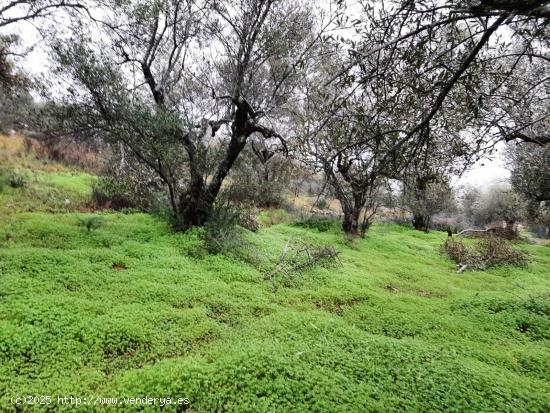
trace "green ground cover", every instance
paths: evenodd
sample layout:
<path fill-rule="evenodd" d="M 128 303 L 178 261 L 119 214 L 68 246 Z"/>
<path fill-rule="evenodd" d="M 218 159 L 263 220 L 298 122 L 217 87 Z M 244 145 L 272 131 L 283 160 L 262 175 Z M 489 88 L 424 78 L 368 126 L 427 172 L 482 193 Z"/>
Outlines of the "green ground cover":
<path fill-rule="evenodd" d="M 92 213 L 75 212 L 75 206 L 86 198 L 92 177 L 74 172 L 36 172 L 25 188 L 4 187 L 0 196 L 0 411 L 135 411 L 127 406 L 19 406 L 19 410 L 9 401 L 11 396 L 28 395 L 127 397 L 187 397 L 191 406 L 167 406 L 161 411 L 242 412 L 550 412 L 550 247 L 543 245 L 520 245 L 533 255 L 528 268 L 501 268 L 457 274 L 453 263 L 439 253 L 446 234 L 439 232 L 426 234 L 395 225 L 375 225 L 364 240 L 348 243 L 335 227 L 323 232 L 286 223 L 273 225 L 275 213 L 262 213 L 263 228 L 258 233 L 247 233 L 258 261 L 252 264 L 222 255 L 196 254 L 202 242 L 197 232 L 173 235 L 165 222 L 148 215 L 136 213 L 101 213 L 103 225 L 89 232 L 77 223 Z M 341 252 L 339 262 L 268 280 L 264 276 L 290 241 L 333 246 Z M 72 198 L 70 206 L 62 200 Z"/>

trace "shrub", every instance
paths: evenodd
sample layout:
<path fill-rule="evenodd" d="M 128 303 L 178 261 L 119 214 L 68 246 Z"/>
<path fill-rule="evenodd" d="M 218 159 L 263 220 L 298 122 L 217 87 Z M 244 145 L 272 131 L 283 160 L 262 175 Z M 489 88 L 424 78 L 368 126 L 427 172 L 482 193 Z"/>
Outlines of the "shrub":
<path fill-rule="evenodd" d="M 88 232 L 90 232 L 101 227 L 104 223 L 104 218 L 99 216 L 90 216 L 88 217 L 82 218 L 78 218 L 78 225 L 86 228 Z"/>
<path fill-rule="evenodd" d="M 23 188 L 27 186 L 28 184 L 28 178 L 26 174 L 16 171 L 10 171 L 5 174 L 4 180 L 6 184 L 13 188 Z"/>
<path fill-rule="evenodd" d="M 243 220 L 243 212 L 237 210 L 230 205 L 217 205 L 211 215 L 200 234 L 204 242 L 204 247 L 209 254 L 221 254 L 245 262 L 256 265 L 259 265 L 259 255 L 256 246 L 246 239 L 245 231 L 239 226 Z"/>
<path fill-rule="evenodd" d="M 425 176 L 413 176 L 403 181 L 403 192 L 400 199 L 402 206 L 412 214 L 412 224 L 415 229 L 428 232 L 431 227 L 432 219 L 435 215 L 444 211 L 452 211 L 456 208 L 454 193 L 448 182 L 446 177 L 437 175 L 429 175 Z"/>
<path fill-rule="evenodd" d="M 243 178 L 239 176 L 236 176 L 225 194 L 226 198 L 237 204 L 251 205 L 263 208 L 280 207 L 284 201 L 283 189 L 275 186 L 267 182 L 260 182 L 251 178 Z"/>
<path fill-rule="evenodd" d="M 268 151 L 257 150 L 251 145 L 244 149 L 232 169 L 225 196 L 235 204 L 251 205 L 263 208 L 278 207 L 282 205 L 289 190 L 292 176 L 296 168 L 288 158 Z"/>
<path fill-rule="evenodd" d="M 253 232 L 257 232 L 259 230 L 259 226 L 260 226 L 257 218 L 256 215 L 251 212 L 247 211 L 245 211 L 240 214 L 239 213 L 238 221 L 238 225 L 248 230 Z"/>
<path fill-rule="evenodd" d="M 25 188 L 28 184 L 29 178 L 27 174 L 15 170 L 5 169 L 0 169 L 0 192 L 7 186 L 14 188 Z"/>
<path fill-rule="evenodd" d="M 527 265 L 529 256 L 526 252 L 512 248 L 506 241 L 498 237 L 491 236 L 481 239 L 471 246 L 467 246 L 463 242 L 451 238 L 447 239 L 443 245 L 443 249 L 451 259 L 461 267 L 458 271 L 462 271 L 467 268 L 478 269 L 482 270 L 490 267 L 502 265 L 523 266 Z"/>
<path fill-rule="evenodd" d="M 139 203 L 132 191 L 127 187 L 126 183 L 111 177 L 102 177 L 93 183 L 91 196 L 93 205 L 99 208 L 104 208 L 118 210 L 132 208 L 139 208 Z"/>
<path fill-rule="evenodd" d="M 313 215 L 305 220 L 295 223 L 294 225 L 301 228 L 316 229 L 320 232 L 326 232 L 335 227 L 337 220 L 333 219 L 334 218 L 322 217 Z"/>
<path fill-rule="evenodd" d="M 121 147 L 113 146 L 110 150 L 110 155 L 105 161 L 105 166 L 102 171 L 101 177 L 94 186 L 92 194 L 92 200 L 95 206 L 100 208 L 125 209 L 131 208 L 155 213 L 163 209 L 171 209 L 170 213 L 174 213 L 168 202 L 167 187 L 154 170 L 144 165 L 131 154 Z"/>

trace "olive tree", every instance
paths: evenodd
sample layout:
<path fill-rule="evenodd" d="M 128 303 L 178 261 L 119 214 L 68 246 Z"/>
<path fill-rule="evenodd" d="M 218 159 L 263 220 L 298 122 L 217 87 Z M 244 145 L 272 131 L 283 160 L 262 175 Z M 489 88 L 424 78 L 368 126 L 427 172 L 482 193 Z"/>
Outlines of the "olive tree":
<path fill-rule="evenodd" d="M 34 103 L 29 90 L 30 82 L 26 75 L 18 70 L 12 59 L 13 47 L 19 40 L 16 36 L 10 35 L 0 36 L 0 131 L 4 131 L 21 127 L 29 119 L 29 115 Z"/>
<path fill-rule="evenodd" d="M 56 107 L 65 127 L 83 134 L 98 135 L 111 142 L 124 145 L 134 158 L 161 181 L 166 190 L 177 228 L 184 229 L 203 224 L 207 220 L 224 181 L 250 138 L 262 139 L 271 143 L 277 142 L 283 152 L 287 143 L 275 127 L 285 121 L 285 106 L 292 96 L 299 79 L 300 68 L 309 57 L 313 46 L 319 37 L 314 11 L 308 2 L 296 3 L 285 0 L 227 0 L 223 1 L 161 0 L 150 2 L 135 0 L 122 3 L 114 0 L 103 3 L 102 12 L 93 17 L 90 28 L 79 19 L 72 25 L 72 42 L 58 36 L 52 47 L 57 57 L 58 76 L 64 76 L 66 92 Z"/>
<path fill-rule="evenodd" d="M 512 189 L 503 185 L 495 184 L 488 188 L 482 195 L 475 209 L 475 213 L 479 222 L 486 224 L 497 221 L 505 221 L 507 231 L 511 232 L 515 232 L 515 224 L 520 221 L 525 217 L 526 207 L 525 203 L 522 197 Z"/>
<path fill-rule="evenodd" d="M 415 230 L 429 231 L 433 216 L 441 212 L 454 210 L 455 206 L 455 199 L 454 194 L 447 180 L 443 177 L 435 175 L 424 174 L 405 181 L 401 200 L 404 207 L 412 213 L 412 223 Z"/>
<path fill-rule="evenodd" d="M 392 90 L 391 81 L 392 77 L 389 71 L 384 75 L 380 72 L 372 79 L 370 91 L 361 90 L 353 75 L 348 76 L 337 84 L 331 84 L 326 82 L 344 57 L 335 42 L 327 41 L 321 48 L 323 57 L 329 55 L 310 68 L 310 74 L 303 82 L 303 104 L 295 114 L 297 122 L 300 126 L 300 143 L 299 152 L 301 160 L 313 170 L 323 174 L 332 194 L 338 199 L 343 213 L 342 230 L 349 234 L 363 237 L 371 224 L 374 216 L 383 202 L 384 189 L 396 166 L 400 161 L 394 150 L 396 141 L 399 137 L 397 132 L 387 133 L 391 128 L 387 121 L 396 117 L 391 114 L 402 113 L 398 108 L 404 95 L 400 94 L 398 90 Z M 372 59 L 372 65 L 378 64 Z"/>
<path fill-rule="evenodd" d="M 507 153 L 508 166 L 511 172 L 511 181 L 513 188 L 527 199 L 535 203 L 550 202 L 550 146 L 541 147 L 535 144 L 529 143 L 524 143 L 516 145 L 509 145 Z"/>
<path fill-rule="evenodd" d="M 338 39 L 325 45 L 325 54 L 338 57 L 322 61 L 316 69 L 316 77 L 312 76 L 308 79 L 311 84 L 304 92 L 307 96 L 304 135 L 312 137 L 307 145 L 306 156 L 317 160 L 341 204 L 344 215 L 343 230 L 362 235 L 370 222 L 371 215 L 364 215 L 364 210 L 376 211 L 371 202 L 378 198 L 375 194 L 384 183 L 391 179 L 398 179 L 407 183 L 409 193 L 424 192 L 434 170 L 442 174 L 461 171 L 481 153 L 490 149 L 476 133 L 476 128 L 468 109 L 477 102 L 474 92 L 480 89 L 483 62 L 474 61 L 479 48 L 486 44 L 487 38 L 479 39 L 458 29 L 435 33 L 431 36 L 410 36 L 405 40 L 389 45 L 386 40 L 390 34 L 399 34 L 397 21 L 411 29 L 413 24 L 402 10 L 372 7 L 365 3 L 362 16 L 349 22 L 355 26 L 361 42 L 350 39 Z M 451 46 L 461 52 L 457 61 L 469 59 L 468 76 L 453 81 L 453 87 L 446 87 L 449 77 L 448 68 L 457 65 L 456 55 L 441 53 Z M 363 223 L 357 219 L 361 216 L 367 217 Z M 410 179 L 413 170 L 415 179 Z"/>
<path fill-rule="evenodd" d="M 548 228 L 550 228 L 550 145 L 542 146 L 532 143 L 523 143 L 516 145 L 509 145 L 507 153 L 508 166 L 511 172 L 511 184 L 515 191 L 523 196 L 527 201 L 527 212 L 531 222 L 546 229 L 546 235 L 548 235 Z"/>
<path fill-rule="evenodd" d="M 440 113 L 455 102 L 452 95 L 456 90 L 477 77 L 478 86 L 460 106 L 454 106 L 470 114 L 470 122 L 475 122 L 480 130 L 477 141 L 468 149 L 472 151 L 491 146 L 501 140 L 532 140 L 532 135 L 521 133 L 528 127 L 536 127 L 547 118 L 547 114 L 519 122 L 516 126 L 499 121 L 503 113 L 492 113 L 497 99 L 507 99 L 510 90 L 517 82 L 517 78 L 526 75 L 525 67 L 535 61 L 548 62 L 548 27 L 544 20 L 548 17 L 548 2 L 535 1 L 496 0 L 408 1 L 381 0 L 375 4 L 368 2 L 361 3 L 362 13 L 354 19 L 354 26 L 361 39 L 348 44 L 354 58 L 332 77 L 334 81 L 346 76 L 351 67 L 360 67 L 382 50 L 387 55 L 394 55 L 405 47 L 414 52 L 419 44 L 425 43 L 432 47 L 432 64 L 426 65 L 419 64 L 418 80 L 428 76 L 433 81 L 423 105 L 417 107 L 420 113 L 404 131 L 402 141 L 406 142 L 417 139 L 419 132 L 439 121 Z M 373 44 L 373 28 L 384 27 L 382 41 L 378 44 Z M 548 77 L 528 76 L 535 81 L 548 88 Z M 537 92 L 531 88 L 525 88 L 525 93 L 533 97 Z M 540 143 L 548 142 L 548 136 L 544 135 L 535 140 Z"/>
<path fill-rule="evenodd" d="M 89 1 L 84 0 L 0 0 L 0 28 L 24 21 L 31 21 L 49 17 L 61 9 L 68 9 L 87 10 Z"/>

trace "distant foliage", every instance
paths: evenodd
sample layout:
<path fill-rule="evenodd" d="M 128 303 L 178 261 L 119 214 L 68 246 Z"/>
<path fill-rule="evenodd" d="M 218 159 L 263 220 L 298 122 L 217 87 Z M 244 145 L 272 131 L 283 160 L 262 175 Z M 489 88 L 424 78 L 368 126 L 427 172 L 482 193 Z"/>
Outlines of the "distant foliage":
<path fill-rule="evenodd" d="M 507 154 L 508 162 L 511 172 L 511 183 L 514 189 L 531 202 L 537 204 L 544 202 L 550 202 L 550 146 L 542 146 L 530 143 L 521 143 L 523 144 L 509 145 Z"/>
<path fill-rule="evenodd" d="M 224 194 L 225 197 L 236 203 L 255 206 L 264 208 L 271 207 L 280 207 L 284 203 L 286 195 L 290 193 L 291 179 L 293 175 L 298 169 L 288 158 L 264 148 L 261 152 L 253 145 L 244 149 L 230 174 L 231 182 Z"/>
<path fill-rule="evenodd" d="M 29 136 L 25 136 L 24 140 L 26 152 L 33 155 L 38 159 L 47 160 L 51 160 L 65 164 L 77 166 L 85 170 L 96 174 L 102 170 L 105 162 L 104 146 L 97 138 L 81 139 L 77 136 L 61 136 L 37 133 L 30 133 Z M 42 124 L 37 122 L 47 122 L 47 120 L 40 119 L 41 113 L 32 114 L 33 120 L 39 124 L 31 126 L 40 128 Z"/>
<path fill-rule="evenodd" d="M 140 203 L 135 199 L 135 195 L 127 187 L 124 182 L 122 182 L 110 177 L 101 177 L 93 183 L 91 197 L 92 203 L 95 207 L 112 209 L 117 210 L 129 208 L 137 208 Z"/>
<path fill-rule="evenodd" d="M 404 184 L 404 189 L 401 198 L 401 202 L 404 208 L 410 211 L 413 217 L 413 227 L 418 230 L 428 231 L 432 227 L 434 215 L 446 211 L 452 211 L 456 209 L 454 194 L 445 177 L 438 177 L 436 181 L 424 181 L 419 178 L 414 179 L 410 182 L 406 180 Z"/>
<path fill-rule="evenodd" d="M 328 209 L 330 204 L 328 200 L 324 197 L 319 197 L 314 206 L 319 209 L 322 210 Z"/>
<path fill-rule="evenodd" d="M 431 219 L 431 229 L 439 231 L 451 231 L 452 233 L 456 233 L 466 228 L 465 224 L 459 220 L 459 219 L 456 215 L 444 214 L 439 214 Z"/>
<path fill-rule="evenodd" d="M 496 221 L 504 221 L 511 226 L 516 222 L 525 217 L 526 206 L 524 200 L 513 190 L 502 185 L 493 185 L 483 192 L 475 188 L 471 188 L 464 194 L 462 203 L 463 210 L 468 220 L 478 225 L 486 225 Z"/>
<path fill-rule="evenodd" d="M 292 209 L 290 204 L 285 204 L 286 209 L 268 209 L 261 211 L 259 218 L 261 222 L 262 226 L 269 227 L 273 225 L 282 224 L 289 224 L 296 221 L 295 215 L 296 211 Z"/>
<path fill-rule="evenodd" d="M 491 267 L 503 265 L 522 266 L 526 266 L 530 258 L 526 252 L 511 247 L 506 241 L 501 238 L 493 236 L 489 236 L 481 239 L 472 245 L 465 245 L 462 241 L 451 238 L 447 239 L 443 245 L 443 249 L 446 254 L 464 270 L 466 268 L 483 270 Z"/>
<path fill-rule="evenodd" d="M 529 143 L 523 143 L 518 145 L 509 145 L 507 155 L 509 167 L 511 171 L 511 183 L 513 188 L 527 200 L 526 216 L 527 216 L 530 229 L 538 235 L 544 237 L 550 237 L 550 145 L 542 146 Z"/>
<path fill-rule="evenodd" d="M 530 230 L 536 234 L 541 237 L 550 238 L 550 202 L 546 202 L 537 209 L 532 216 L 530 224 Z"/>

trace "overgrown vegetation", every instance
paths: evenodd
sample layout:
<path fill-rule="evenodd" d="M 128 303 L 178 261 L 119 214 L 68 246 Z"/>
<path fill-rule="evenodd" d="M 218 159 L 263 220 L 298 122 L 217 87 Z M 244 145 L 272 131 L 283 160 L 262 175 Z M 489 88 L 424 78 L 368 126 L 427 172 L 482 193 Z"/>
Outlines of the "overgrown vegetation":
<path fill-rule="evenodd" d="M 505 239 L 493 235 L 489 235 L 481 238 L 472 244 L 469 245 L 455 238 L 448 238 L 443 245 L 443 249 L 452 260 L 460 267 L 459 271 L 465 270 L 466 268 L 484 270 L 491 267 L 500 265 L 523 266 L 527 265 L 529 258 L 528 254 L 524 251 L 512 247 Z"/>
<path fill-rule="evenodd" d="M 0 329 L 0 386 L 3 395 L 39 391 L 54 394 L 148 395 L 153 388 L 158 394 L 190 398 L 192 410 L 209 413 L 225 405 L 228 412 L 326 411 L 325 406 L 337 411 L 420 411 L 438 411 L 440 405 L 457 406 L 457 413 L 492 410 L 522 413 L 549 410 L 550 359 L 546 353 L 550 317 L 548 311 L 550 248 L 540 245 L 522 245 L 532 259 L 527 267 L 493 266 L 456 275 L 438 249 L 447 233 L 419 233 L 406 226 L 375 224 L 366 239 L 343 239 L 338 222 L 330 219 L 301 219 L 279 209 L 260 212 L 261 229 L 255 232 L 243 229 L 240 211 L 219 205 L 220 222 L 182 234 L 173 234 L 165 221 L 140 213 L 102 212 L 105 225 L 89 232 L 74 224 L 97 215 L 60 212 L 79 208 L 72 203 L 56 213 L 24 212 L 41 200 L 36 197 L 36 180 L 50 191 L 83 191 L 89 176 L 62 172 L 45 172 L 34 177 L 26 188 L 6 188 L 0 199 L 18 206 L 0 214 L 0 270 L 3 282 Z M 0 410 L 9 411 L 13 407 L 5 396 L 0 401 Z M 275 384 L 282 375 L 286 386 Z M 45 382 L 35 372 L 49 376 Z M 508 249 L 498 256 L 511 256 Z M 265 395 L 258 405 L 258 392 Z M 351 392 L 347 380 L 355 382 Z M 315 388 L 315 398 L 307 396 Z"/>
<path fill-rule="evenodd" d="M 347 411 L 439 411 L 440 405 L 453 406 L 457 413 L 486 411 L 537 412 L 550 408 L 550 363 L 547 348 L 550 248 L 528 244 L 533 260 L 527 268 L 498 267 L 456 275 L 438 249 L 446 233 L 419 233 L 398 225 L 374 225 L 366 239 L 356 240 L 352 249 L 346 245 L 337 229 L 322 232 L 279 223 L 255 233 L 245 232 L 246 238 L 270 265 L 260 269 L 225 253 L 195 255 L 186 253 L 204 245 L 201 229 L 174 236 L 166 223 L 144 214 L 105 213 L 106 225 L 90 234 L 75 225 L 76 215 L 39 213 L 19 213 L 15 219 L 0 214 L 0 271 L 2 275 L 0 347 L 0 411 L 13 411 L 8 395 L 39 391 L 49 394 L 98 394 L 113 397 L 154 394 L 190 398 L 192 411 L 217 412 L 222 405 L 227 412 Z M 338 260 L 293 271 L 291 266 L 308 261 L 299 248 L 305 244 L 315 253 L 326 245 L 339 251 Z M 289 248 L 281 271 L 270 282 L 263 279 L 268 270 L 275 268 L 288 242 Z M 57 411 L 74 411 L 74 407 L 55 406 Z M 164 411 L 175 412 L 176 408 L 167 406 Z M 107 410 L 128 411 L 113 407 Z"/>
<path fill-rule="evenodd" d="M 547 343 L 550 248 L 526 244 L 533 259 L 528 267 L 499 266 L 456 275 L 438 249 L 446 233 L 418 233 L 405 226 L 375 224 L 366 239 L 344 240 L 336 221 L 291 225 L 297 218 L 282 210 L 261 211 L 262 228 L 255 232 L 240 228 L 237 211 L 219 208 L 220 224 L 174 235 L 164 220 L 140 213 L 102 212 L 105 225 L 88 233 L 74 223 L 97 215 L 65 212 L 79 208 L 74 202 L 55 212 L 25 212 L 42 200 L 36 197 L 34 178 L 27 189 L 8 188 L 0 196 L 3 203 L 18 203 L 0 214 L 0 271 L 3 286 L 0 303 L 0 411 L 14 410 L 8 395 L 38 392 L 55 395 L 95 393 L 111 397 L 156 395 L 190 398 L 192 411 L 213 412 L 223 405 L 227 412 L 348 411 L 438 411 L 441 405 L 456 406 L 457 413 L 491 410 L 524 413 L 550 409 L 550 361 L 545 350 Z M 80 190 L 90 180 L 86 175 L 50 172 L 38 177 L 47 190 Z M 75 409 L 56 405 L 56 411 Z"/>
<path fill-rule="evenodd" d="M 546 413 L 550 411 L 550 244 L 525 232 L 525 223 L 550 235 L 548 103 L 550 99 L 550 8 L 539 0 L 357 1 L 273 0 L 0 0 L 0 132 L 0 214 L 0 411 L 151 411 L 211 413 L 438 412 Z M 451 183 L 479 161 L 494 154 L 502 142 L 522 144 L 509 150 L 510 183 L 465 192 L 459 209 Z M 120 401 L 127 398 L 185 398 L 185 405 L 130 405 Z M 32 49 L 49 62 L 24 70 Z M 87 397 L 80 406 L 59 402 L 58 397 Z M 91 395 L 119 401 L 107 406 L 90 402 Z M 31 45 L 26 29 L 36 29 L 41 41 Z M 457 240 L 468 232 L 476 239 Z M 458 275 L 448 259 L 458 264 Z"/>
<path fill-rule="evenodd" d="M 117 210 L 132 208 L 140 209 L 139 208 L 145 209 L 149 196 L 144 199 L 139 199 L 138 193 L 134 192 L 127 183 L 110 176 L 104 176 L 99 179 L 93 184 L 91 194 L 91 202 L 94 207 L 99 208 L 103 208 Z"/>
<path fill-rule="evenodd" d="M 20 172 L 16 170 L 0 170 L 0 188 L 3 188 L 4 186 L 8 186 L 12 188 L 23 188 L 27 186 L 28 182 L 28 176 L 24 173 Z"/>
<path fill-rule="evenodd" d="M 314 229 L 320 232 L 325 232 L 335 228 L 339 226 L 339 221 L 333 218 L 322 217 L 322 216 L 311 215 L 307 218 L 299 221 L 294 224 L 296 226 L 302 228 Z"/>

